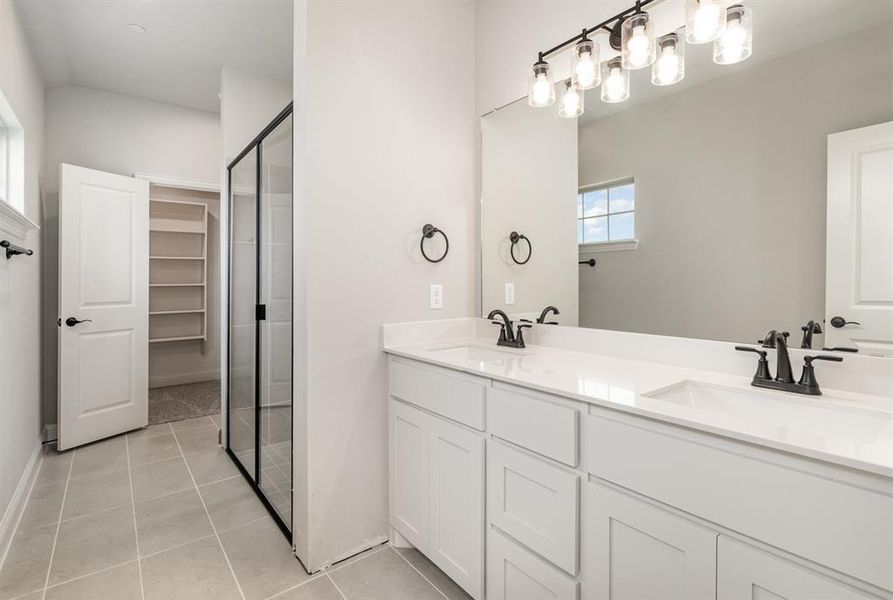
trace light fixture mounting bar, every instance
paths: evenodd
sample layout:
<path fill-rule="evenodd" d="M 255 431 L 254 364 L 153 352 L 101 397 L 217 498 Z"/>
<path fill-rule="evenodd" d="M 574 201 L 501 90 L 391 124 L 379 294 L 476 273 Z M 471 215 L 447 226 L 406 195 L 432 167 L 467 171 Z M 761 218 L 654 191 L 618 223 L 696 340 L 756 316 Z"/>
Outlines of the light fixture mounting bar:
<path fill-rule="evenodd" d="M 643 0 L 636 2 L 633 6 L 594 26 L 584 30 L 580 33 L 546 51 L 538 53 L 541 61 L 550 55 L 562 50 L 589 35 L 594 33 L 600 29 L 604 28 L 609 32 L 613 30 L 609 25 L 639 11 L 658 0 Z"/>

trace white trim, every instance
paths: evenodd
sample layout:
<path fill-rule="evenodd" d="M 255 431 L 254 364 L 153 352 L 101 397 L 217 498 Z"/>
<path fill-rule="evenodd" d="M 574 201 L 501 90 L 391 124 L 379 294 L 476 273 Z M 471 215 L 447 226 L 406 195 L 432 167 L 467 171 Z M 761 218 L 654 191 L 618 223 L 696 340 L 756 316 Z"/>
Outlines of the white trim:
<path fill-rule="evenodd" d="M 142 172 L 135 172 L 134 177 L 138 179 L 147 180 L 153 185 L 157 186 L 220 193 L 221 187 L 219 183 L 215 182 L 172 177 Z"/>
<path fill-rule="evenodd" d="M 57 424 L 47 424 L 44 428 L 43 438 L 45 443 L 57 439 Z"/>
<path fill-rule="evenodd" d="M 579 244 L 578 247 L 580 256 L 604 252 L 622 251 L 633 250 L 637 249 L 639 243 L 638 239 L 632 239 L 630 240 L 622 240 Z"/>
<path fill-rule="evenodd" d="M 31 230 L 40 230 L 38 225 L 26 217 L 13 206 L 0 199 L 0 237 L 10 239 L 13 243 L 20 244 L 24 244 L 27 233 Z"/>
<path fill-rule="evenodd" d="M 168 386 L 210 381 L 221 380 L 221 375 L 220 370 L 205 371 L 163 376 L 149 376 L 149 389 Z"/>
<path fill-rule="evenodd" d="M 23 512 L 36 479 L 43 456 L 42 449 L 42 440 L 38 438 L 32 451 L 31 455 L 19 480 L 14 493 L 0 520 L 0 568 L 2 568 Z"/>

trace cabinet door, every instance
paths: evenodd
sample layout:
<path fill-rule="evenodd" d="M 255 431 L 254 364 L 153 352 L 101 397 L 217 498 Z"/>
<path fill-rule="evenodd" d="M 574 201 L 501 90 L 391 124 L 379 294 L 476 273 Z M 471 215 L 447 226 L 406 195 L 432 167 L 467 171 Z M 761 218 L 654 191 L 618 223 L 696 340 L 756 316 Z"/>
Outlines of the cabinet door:
<path fill-rule="evenodd" d="M 718 600 L 866 600 L 874 598 L 785 560 L 720 535 L 718 544 L 717 595 Z"/>
<path fill-rule="evenodd" d="M 590 515 L 586 539 L 592 576 L 591 592 L 586 595 L 599 600 L 711 600 L 715 599 L 716 533 L 655 506 L 597 483 L 586 485 L 587 503 Z"/>
<path fill-rule="evenodd" d="M 391 525 L 421 552 L 427 553 L 429 537 L 429 488 L 428 481 L 431 416 L 391 398 L 389 402 L 389 442 L 390 446 L 389 469 L 389 508 Z"/>
<path fill-rule="evenodd" d="M 488 521 L 510 536 L 572 575 L 577 575 L 578 569 L 580 476 L 575 473 L 513 449 L 496 441 L 489 441 L 487 447 L 487 487 Z"/>
<path fill-rule="evenodd" d="M 577 600 L 579 596 L 579 583 L 566 574 L 509 539 L 496 529 L 491 527 L 488 532 L 487 545 L 487 600 Z"/>
<path fill-rule="evenodd" d="M 430 443 L 430 501 L 429 558 L 475 599 L 483 598 L 484 500 L 484 440 L 482 436 L 432 416 Z"/>

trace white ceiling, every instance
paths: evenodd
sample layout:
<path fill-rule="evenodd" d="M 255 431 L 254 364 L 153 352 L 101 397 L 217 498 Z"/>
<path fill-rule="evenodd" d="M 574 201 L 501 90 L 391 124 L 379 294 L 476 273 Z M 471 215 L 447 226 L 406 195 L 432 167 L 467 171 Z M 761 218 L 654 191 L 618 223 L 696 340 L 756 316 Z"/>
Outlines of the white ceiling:
<path fill-rule="evenodd" d="M 47 86 L 80 85 L 219 113 L 218 93 L 221 68 L 225 65 L 237 67 L 263 76 L 290 81 L 292 73 L 293 0 L 15 0 L 17 8 Z M 133 33 L 127 26 L 133 23 L 146 27 L 145 33 Z"/>

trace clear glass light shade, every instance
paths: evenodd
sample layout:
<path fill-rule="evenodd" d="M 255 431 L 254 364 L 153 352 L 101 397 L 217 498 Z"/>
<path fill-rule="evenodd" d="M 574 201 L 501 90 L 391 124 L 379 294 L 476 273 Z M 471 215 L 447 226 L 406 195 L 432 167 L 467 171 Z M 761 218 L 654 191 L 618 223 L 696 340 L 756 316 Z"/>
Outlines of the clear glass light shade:
<path fill-rule="evenodd" d="M 621 27 L 622 61 L 624 69 L 641 69 L 649 66 L 655 61 L 655 47 L 653 27 L 648 13 L 640 12 L 632 15 L 624 20 Z"/>
<path fill-rule="evenodd" d="M 604 102 L 609 103 L 616 103 L 624 101 L 629 98 L 629 71 L 623 68 L 622 59 L 618 57 L 607 61 L 602 64 L 602 78 L 601 97 Z"/>
<path fill-rule="evenodd" d="M 657 44 L 657 58 L 652 67 L 652 84 L 659 86 L 665 86 L 674 84 L 684 79 L 685 65 L 684 57 L 685 51 L 685 45 L 680 35 L 676 33 L 670 33 L 658 39 Z"/>
<path fill-rule="evenodd" d="M 559 116 L 565 118 L 576 118 L 583 114 L 584 110 L 584 93 L 569 78 L 563 85 L 563 91 L 559 103 Z"/>
<path fill-rule="evenodd" d="M 734 64 L 749 58 L 752 52 L 752 10 L 747 6 L 735 5 L 728 8 L 725 28 L 719 38 L 714 42 L 714 62 L 723 65 Z"/>
<path fill-rule="evenodd" d="M 686 0 L 686 41 L 691 44 L 701 44 L 715 41 L 723 31 L 726 17 L 726 11 L 722 3 L 718 0 Z"/>
<path fill-rule="evenodd" d="M 601 80 L 601 75 L 599 67 L 599 46 L 591 40 L 585 39 L 576 44 L 574 53 L 572 57 L 572 80 L 579 90 L 584 90 L 594 88 L 600 84 Z"/>
<path fill-rule="evenodd" d="M 551 72 L 548 64 L 544 61 L 538 61 L 533 67 L 530 73 L 528 91 L 528 104 L 533 107 L 544 107 L 552 105 L 555 101 L 555 92 Z"/>

